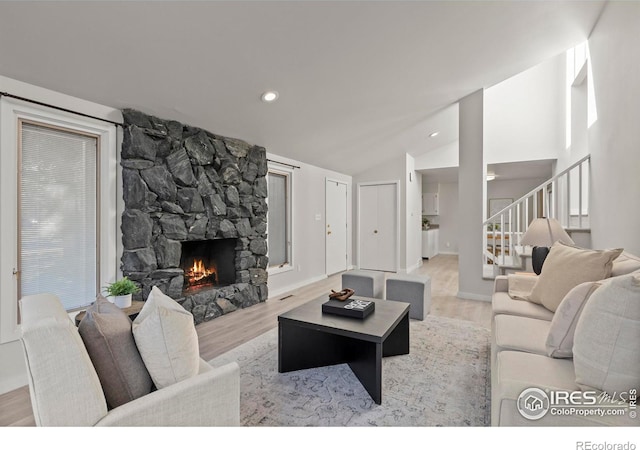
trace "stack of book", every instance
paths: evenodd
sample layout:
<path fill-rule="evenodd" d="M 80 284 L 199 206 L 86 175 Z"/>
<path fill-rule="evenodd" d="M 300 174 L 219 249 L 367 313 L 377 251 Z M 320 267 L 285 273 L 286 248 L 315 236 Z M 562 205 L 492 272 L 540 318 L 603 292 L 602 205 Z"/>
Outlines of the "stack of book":
<path fill-rule="evenodd" d="M 332 299 L 322 304 L 322 312 L 325 313 L 357 318 L 363 319 L 370 315 L 375 309 L 375 301 L 354 298 L 346 301 L 343 301 Z"/>

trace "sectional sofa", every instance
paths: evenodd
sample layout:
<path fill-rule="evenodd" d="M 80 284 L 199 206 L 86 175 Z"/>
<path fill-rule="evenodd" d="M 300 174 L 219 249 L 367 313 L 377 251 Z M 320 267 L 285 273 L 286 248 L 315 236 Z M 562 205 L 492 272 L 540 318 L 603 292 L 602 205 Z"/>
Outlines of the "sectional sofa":
<path fill-rule="evenodd" d="M 22 323 L 22 340 L 28 374 L 30 395 L 36 426 L 135 426 L 139 427 L 162 426 L 236 426 L 240 424 L 240 376 L 238 363 L 232 362 L 215 368 L 200 358 L 197 337 L 191 314 L 155 287 L 134 324 L 120 308 L 99 296 L 76 328 L 59 299 L 51 294 L 40 294 L 24 297 L 20 300 Z"/>
<path fill-rule="evenodd" d="M 498 276 L 495 281 L 492 299 L 491 426 L 639 426 L 640 422 L 635 413 L 635 394 L 640 387 L 640 258 L 619 249 L 602 251 L 581 249 L 556 243 L 552 248 L 540 275 L 522 274 Z M 555 257 L 559 251 L 570 254 L 565 258 Z"/>

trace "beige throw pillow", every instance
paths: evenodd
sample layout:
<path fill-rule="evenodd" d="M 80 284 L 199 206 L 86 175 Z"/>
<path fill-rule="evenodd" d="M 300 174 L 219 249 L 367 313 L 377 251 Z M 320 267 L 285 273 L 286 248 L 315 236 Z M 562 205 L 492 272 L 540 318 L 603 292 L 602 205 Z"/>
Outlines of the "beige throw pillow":
<path fill-rule="evenodd" d="M 191 377 L 198 374 L 200 360 L 199 353 L 198 339 L 192 315 L 176 302 L 154 286 L 151 291 L 145 304 L 133 323 L 133 335 L 145 365 L 158 389 L 165 387 Z"/>
<path fill-rule="evenodd" d="M 574 362 L 577 384 L 584 390 L 595 390 L 607 392 L 611 396 L 627 393 L 632 389 L 640 389 L 640 353 L 637 346 L 640 341 L 640 275 L 634 274 L 620 277 L 604 284 L 596 290 L 585 306 L 577 325 L 574 338 Z"/>
<path fill-rule="evenodd" d="M 99 294 L 95 302 L 87 309 L 85 315 L 79 324 L 78 330 L 100 381 L 109 409 L 115 408 L 130 401 L 143 396 L 151 392 L 153 388 L 153 383 L 137 349 L 132 332 L 132 323 L 126 313 Z"/>
<path fill-rule="evenodd" d="M 508 274 L 508 294 L 512 299 L 521 300 L 528 300 L 532 290 L 537 281 L 537 276 L 533 276 L 516 274 Z"/>
<path fill-rule="evenodd" d="M 546 343 L 547 355 L 554 358 L 573 358 L 573 353 L 574 335 L 578 320 L 589 297 L 602 285 L 598 282 L 587 282 L 579 285 L 569 291 L 558 307 L 552 319 Z"/>
<path fill-rule="evenodd" d="M 563 298 L 571 289 L 584 282 L 601 280 L 610 276 L 613 260 L 619 256 L 623 249 L 591 250 L 568 245 L 558 241 L 554 243 L 543 265 L 542 270 L 534 287 L 529 297 L 530 301 L 541 304 L 548 309 L 555 312 Z"/>

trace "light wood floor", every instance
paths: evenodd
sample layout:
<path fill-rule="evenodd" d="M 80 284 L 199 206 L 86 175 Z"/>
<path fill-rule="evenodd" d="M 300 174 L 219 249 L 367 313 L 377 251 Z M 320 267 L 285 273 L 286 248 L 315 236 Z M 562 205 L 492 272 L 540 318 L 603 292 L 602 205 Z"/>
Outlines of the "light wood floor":
<path fill-rule="evenodd" d="M 341 274 L 336 274 L 326 279 L 292 291 L 243 310 L 239 310 L 211 321 L 200 324 L 196 327 L 200 342 L 200 351 L 203 359 L 209 360 L 277 326 L 278 315 L 308 301 L 328 293 L 331 289 L 339 290 L 341 286 Z M 475 322 L 490 329 L 491 306 L 489 302 L 458 299 L 456 295 L 458 287 L 458 263 L 457 256 L 447 255 L 439 255 L 425 261 L 417 273 L 428 274 L 431 278 L 432 301 L 430 314 Z M 0 396 L 0 426 L 34 426 L 34 422 L 27 387 L 23 387 Z"/>

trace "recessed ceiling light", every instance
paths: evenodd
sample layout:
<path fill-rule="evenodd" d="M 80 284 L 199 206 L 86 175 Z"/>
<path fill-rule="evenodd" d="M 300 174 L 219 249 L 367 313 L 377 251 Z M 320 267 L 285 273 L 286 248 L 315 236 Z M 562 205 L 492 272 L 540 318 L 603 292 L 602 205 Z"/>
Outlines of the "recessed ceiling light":
<path fill-rule="evenodd" d="M 440 133 L 437 131 L 432 133 L 428 136 L 431 137 L 435 137 Z"/>
<path fill-rule="evenodd" d="M 278 92 L 274 91 L 267 91 L 262 94 L 261 98 L 263 102 L 267 102 L 268 103 L 273 102 L 278 99 L 279 96 Z"/>

